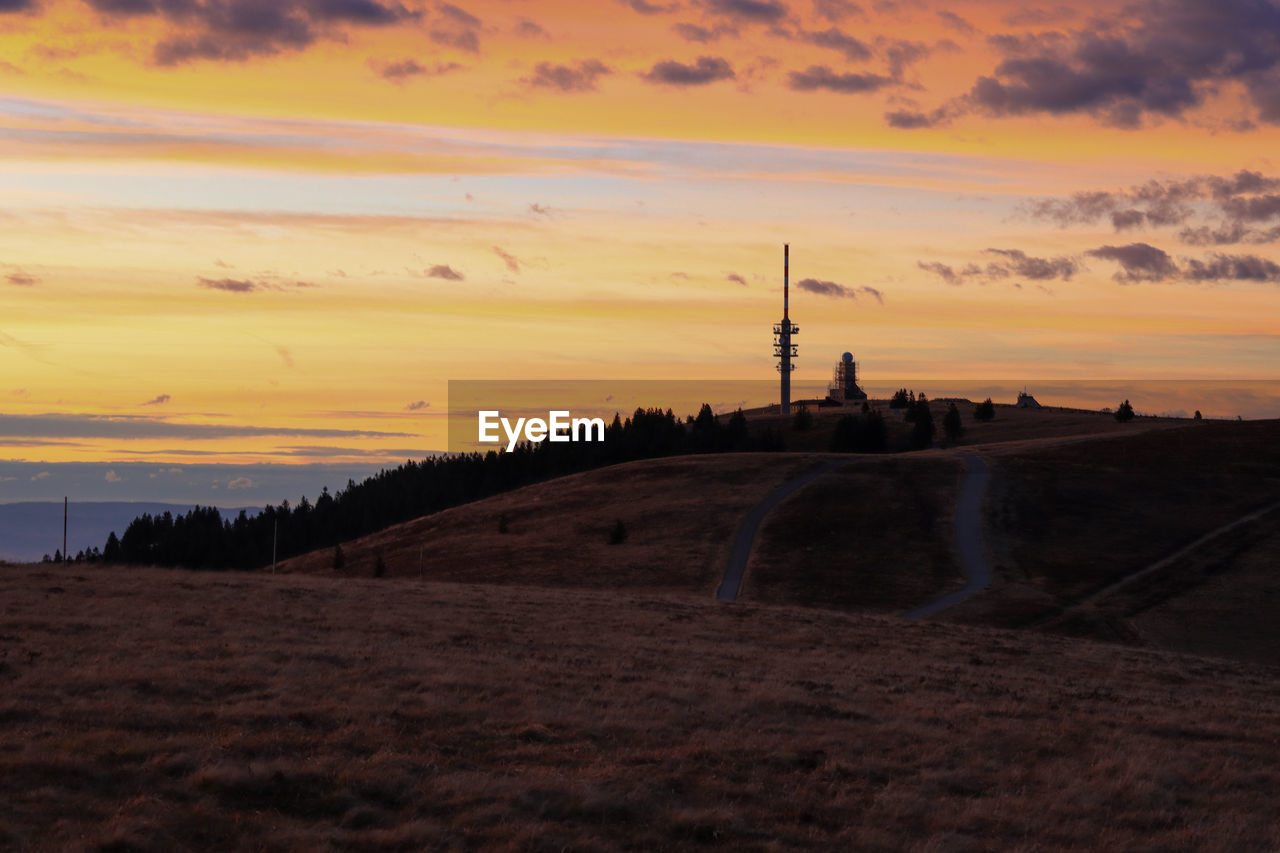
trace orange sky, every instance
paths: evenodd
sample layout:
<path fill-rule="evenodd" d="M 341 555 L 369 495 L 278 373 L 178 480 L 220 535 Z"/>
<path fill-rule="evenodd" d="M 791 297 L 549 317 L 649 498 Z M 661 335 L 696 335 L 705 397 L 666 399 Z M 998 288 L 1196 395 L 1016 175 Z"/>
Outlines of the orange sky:
<path fill-rule="evenodd" d="M 1280 171 L 1269 157 L 1277 143 L 1280 13 L 1271 4 L 1170 2 L 1065 4 L 722 0 L 420 3 L 415 0 L 7 0 L 0 12 L 0 458 L 33 462 L 203 459 L 213 462 L 392 460 L 442 447 L 448 378 L 755 378 L 773 375 L 769 330 L 778 313 L 781 243 L 792 243 L 793 313 L 801 325 L 799 378 L 823 380 L 841 351 L 854 349 L 867 376 L 914 378 L 1271 378 L 1280 349 L 1273 328 L 1280 304 Z"/>

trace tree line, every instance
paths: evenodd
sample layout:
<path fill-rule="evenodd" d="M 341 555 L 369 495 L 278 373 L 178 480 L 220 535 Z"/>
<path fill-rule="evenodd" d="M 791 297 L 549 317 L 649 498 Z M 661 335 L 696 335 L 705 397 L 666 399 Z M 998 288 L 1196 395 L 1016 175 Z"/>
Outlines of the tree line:
<path fill-rule="evenodd" d="M 740 408 L 722 423 L 705 403 L 697 415 L 680 420 L 670 409 L 639 408 L 626 420 L 617 415 L 606 428 L 604 442 L 558 442 L 522 443 L 509 453 L 489 451 L 412 460 L 359 482 L 351 481 L 334 495 L 325 488 L 313 503 L 304 496 L 297 504 L 268 505 L 254 516 L 242 510 L 234 519 L 224 518 L 216 507 L 197 507 L 184 514 L 144 514 L 134 519 L 118 538 L 113 530 L 98 556 L 103 562 L 195 568 L 258 568 L 271 562 L 274 539 L 277 558 L 283 559 L 347 541 L 420 516 L 563 475 L 632 460 L 691 453 L 770 451 L 784 450 L 782 435 L 770 428 L 753 431 Z"/>

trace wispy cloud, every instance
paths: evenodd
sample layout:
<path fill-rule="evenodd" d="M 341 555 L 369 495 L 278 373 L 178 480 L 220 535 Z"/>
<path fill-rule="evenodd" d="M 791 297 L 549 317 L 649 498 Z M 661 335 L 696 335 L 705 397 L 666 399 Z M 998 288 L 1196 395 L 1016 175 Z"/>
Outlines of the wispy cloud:
<path fill-rule="evenodd" d="M 143 406 L 150 406 L 163 405 L 169 403 L 171 400 L 171 395 L 167 394 L 160 394 L 152 399 L 141 404 Z"/>

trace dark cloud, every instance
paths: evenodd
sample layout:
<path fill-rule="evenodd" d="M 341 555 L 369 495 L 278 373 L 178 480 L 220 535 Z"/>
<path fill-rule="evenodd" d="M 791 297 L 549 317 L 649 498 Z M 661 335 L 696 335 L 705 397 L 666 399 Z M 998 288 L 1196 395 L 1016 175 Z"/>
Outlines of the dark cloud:
<path fill-rule="evenodd" d="M 1020 250 L 1011 250 L 988 248 L 985 252 L 1005 258 L 993 266 L 1007 271 L 1011 275 L 1034 280 L 1050 280 L 1055 279 L 1070 280 L 1074 273 L 1078 271 L 1078 264 L 1069 257 L 1043 258 L 1029 256 Z"/>
<path fill-rule="evenodd" d="M 497 246 L 493 246 L 493 251 L 502 259 L 509 270 L 514 273 L 519 273 L 521 270 L 521 266 L 517 257 Z"/>
<path fill-rule="evenodd" d="M 406 411 L 420 411 L 429 408 L 430 404 L 423 400 L 419 400 L 410 403 L 405 406 Z"/>
<path fill-rule="evenodd" d="M 430 278 L 436 278 L 451 281 L 461 281 L 465 280 L 465 276 L 448 265 L 439 264 L 431 267 L 426 271 L 426 276 Z"/>
<path fill-rule="evenodd" d="M 576 93 L 594 91 L 598 77 L 610 74 L 613 69 L 596 59 L 579 60 L 574 65 L 563 65 L 540 61 L 535 67 L 532 75 L 521 80 L 531 87 L 548 88 L 567 93 Z"/>
<path fill-rule="evenodd" d="M 848 0 L 814 0 L 813 9 L 816 15 L 832 23 L 838 23 L 852 16 L 865 17 L 865 12 L 859 5 Z"/>
<path fill-rule="evenodd" d="M 692 66 L 672 60 L 657 61 L 649 71 L 641 75 L 643 79 L 656 84 L 679 86 L 697 86 L 734 78 L 735 74 L 728 61 L 719 57 L 700 56 Z"/>
<path fill-rule="evenodd" d="M 854 287 L 842 285 L 836 282 L 807 278 L 797 282 L 797 288 L 803 291 L 836 298 L 857 299 L 860 294 L 870 295 L 883 305 L 883 293 L 875 288 L 866 286 Z"/>
<path fill-rule="evenodd" d="M 401 61 L 374 65 L 375 70 L 384 78 L 393 82 L 400 83 L 417 76 L 425 76 L 429 77 L 438 76 L 465 68 L 457 62 L 439 63 L 425 67 L 412 58 Z"/>
<path fill-rule="evenodd" d="M 870 58 L 873 54 L 869 45 L 853 36 L 846 33 L 836 27 L 832 26 L 826 30 L 815 32 L 801 31 L 797 34 L 799 39 L 807 43 L 824 48 L 838 51 L 847 59 L 854 62 L 863 61 Z"/>
<path fill-rule="evenodd" d="M 439 29 L 433 29 L 428 33 L 428 37 L 437 44 L 468 52 L 479 53 L 479 37 L 477 31 L 466 29 L 461 30 Z"/>
<path fill-rule="evenodd" d="M 727 274 L 727 280 L 742 286 L 747 286 L 747 281 L 742 275 L 734 273 Z"/>
<path fill-rule="evenodd" d="M 672 30 L 679 36 L 687 41 L 704 44 L 714 42 L 724 37 L 737 37 L 739 33 L 736 27 L 728 24 L 718 24 L 713 29 L 686 22 L 680 22 L 672 25 Z"/>
<path fill-rule="evenodd" d="M 637 12 L 644 15 L 652 15 L 668 13 L 678 10 L 681 6 L 677 3 L 657 4 L 649 2 L 646 0 L 617 0 L 623 5 L 625 5 Z"/>
<path fill-rule="evenodd" d="M 1122 283 L 1159 282 L 1179 277 L 1178 267 L 1171 257 L 1164 251 L 1146 243 L 1139 242 L 1121 246 L 1104 246 L 1085 253 L 1091 256 L 1118 262 L 1122 266 L 1122 271 L 1115 273 L 1114 278 Z"/>
<path fill-rule="evenodd" d="M 1077 10 L 1065 5 L 1060 5 L 1052 8 L 1028 7 L 1006 15 L 1002 20 L 1010 26 L 1041 25 L 1058 23 L 1077 18 Z"/>
<path fill-rule="evenodd" d="M 0 14 L 6 13 L 21 12 L 35 9 L 37 5 L 36 0 L 0 0 Z"/>
<path fill-rule="evenodd" d="M 777 0 L 702 0 L 701 5 L 709 12 L 744 21 L 767 23 L 777 23 L 787 16 L 789 7 Z"/>
<path fill-rule="evenodd" d="M 150 406 L 168 404 L 171 400 L 171 396 L 168 394 L 161 394 L 150 400 L 141 404 L 143 406 Z"/>
<path fill-rule="evenodd" d="M 940 277 L 947 283 L 954 286 L 958 286 L 962 283 L 961 278 L 951 266 L 936 261 L 932 262 L 917 261 L 917 267 L 922 270 L 936 274 Z"/>
<path fill-rule="evenodd" d="M 440 14 L 454 23 L 464 27 L 473 28 L 478 28 L 482 26 L 482 21 L 477 17 L 467 12 L 463 9 L 451 3 L 444 3 L 437 8 Z"/>
<path fill-rule="evenodd" d="M 24 272 L 15 272 L 6 275 L 6 281 L 10 284 L 17 286 L 28 287 L 33 286 L 40 283 L 40 279 Z"/>
<path fill-rule="evenodd" d="M 891 75 L 895 80 L 901 78 L 903 71 L 910 65 L 928 56 L 932 50 L 923 43 L 900 40 L 890 40 L 885 43 L 884 52 L 889 65 Z"/>
<path fill-rule="evenodd" d="M 389 26 L 419 15 L 399 3 L 374 0 L 278 0 L 269 4 L 252 0 L 85 0 L 89 5 L 108 17 L 161 16 L 181 30 L 154 45 L 153 58 L 159 65 L 174 65 L 197 60 L 239 61 L 307 47 L 319 38 L 343 38 L 339 25 L 366 26 Z"/>
<path fill-rule="evenodd" d="M 1043 44 L 1037 49 L 1006 57 L 989 76 L 980 76 L 966 97 L 969 106 L 995 116 L 1088 113 L 1111 125 L 1124 128 L 1140 127 L 1148 117 L 1177 118 L 1201 104 L 1206 94 L 1222 83 L 1237 82 L 1244 87 L 1264 121 L 1280 122 L 1280 100 L 1276 85 L 1280 75 L 1280 50 L 1275 49 L 1280 32 L 1280 6 L 1265 0 L 1147 0 L 1128 8 L 1133 25 L 1119 26 L 1098 19 L 1071 34 L 1060 44 Z"/>
<path fill-rule="evenodd" d="M 976 31 L 973 25 L 961 16 L 953 12 L 946 10 L 940 10 L 936 12 L 938 17 L 945 25 L 954 30 L 966 35 L 973 35 Z"/>
<path fill-rule="evenodd" d="M 1202 226 L 1181 230 L 1178 238 L 1185 244 L 1198 246 L 1225 245 L 1244 243 L 1259 244 L 1272 243 L 1280 240 L 1280 226 L 1274 226 L 1268 229 L 1259 229 L 1248 227 L 1240 222 L 1227 222 L 1214 227 Z"/>
<path fill-rule="evenodd" d="M 514 30 L 515 34 L 524 38 L 549 38 L 548 32 L 541 26 L 535 22 L 526 18 L 520 18 Z"/>
<path fill-rule="evenodd" d="M 927 112 L 911 110 L 901 110 L 889 111 L 884 114 L 886 122 L 892 127 L 900 129 L 916 129 L 937 127 L 949 124 L 956 114 L 950 105 L 946 105 Z"/>
<path fill-rule="evenodd" d="M 200 287 L 235 293 L 245 293 L 254 292 L 264 288 L 262 283 L 249 280 L 223 279 L 216 280 L 200 277 L 197 282 Z"/>
<path fill-rule="evenodd" d="M 846 94 L 872 92 L 896 82 L 891 78 L 871 73 L 850 73 L 840 74 L 825 66 L 814 65 L 803 71 L 794 71 L 789 73 L 789 88 L 799 91 L 808 91 L 822 89 Z"/>
<path fill-rule="evenodd" d="M 1135 209 L 1128 209 L 1126 210 L 1116 210 L 1111 213 L 1111 219 L 1114 229 L 1118 232 L 1139 227 L 1146 221 L 1146 215 L 1143 211 Z"/>
<path fill-rule="evenodd" d="M 949 265 L 934 261 L 930 262 L 918 261 L 917 268 L 936 274 L 948 284 L 958 286 L 970 279 L 983 283 L 1015 277 L 1038 281 L 1058 280 L 1069 281 L 1079 270 L 1079 263 L 1068 257 L 1043 258 L 1027 255 L 1023 250 L 987 248 L 984 252 L 997 258 L 983 266 L 971 263 L 958 270 Z"/>
<path fill-rule="evenodd" d="M 536 215 L 546 216 L 550 217 L 552 214 L 552 210 L 549 206 L 545 206 L 539 203 L 531 203 L 528 208 L 530 212 Z"/>
<path fill-rule="evenodd" d="M 1249 197 L 1232 197 L 1222 199 L 1220 203 L 1224 213 L 1236 220 L 1247 222 L 1253 222 L 1264 221 L 1280 215 L 1280 194 L 1266 194 Z"/>
<path fill-rule="evenodd" d="M 1215 281 L 1237 281 L 1280 282 L 1280 265 L 1268 259 L 1252 255 L 1236 255 L 1214 254 L 1206 261 L 1191 259 L 1187 261 L 1183 273 L 1187 280 L 1198 282 Z"/>

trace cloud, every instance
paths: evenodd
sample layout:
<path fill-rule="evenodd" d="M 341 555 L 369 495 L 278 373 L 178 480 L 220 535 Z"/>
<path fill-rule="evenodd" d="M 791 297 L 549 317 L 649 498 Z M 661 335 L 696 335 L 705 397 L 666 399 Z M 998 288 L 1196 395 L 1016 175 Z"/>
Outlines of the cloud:
<path fill-rule="evenodd" d="M 1157 282 L 1179 277 L 1179 270 L 1172 258 L 1164 251 L 1146 243 L 1139 242 L 1121 246 L 1103 246 L 1085 253 L 1091 256 L 1118 262 L 1123 269 L 1113 277 L 1122 283 Z"/>
<path fill-rule="evenodd" d="M 764 23 L 776 23 L 788 15 L 788 6 L 776 0 L 701 0 L 702 7 L 712 13 L 740 20 Z"/>
<path fill-rule="evenodd" d="M 1268 259 L 1252 255 L 1237 255 L 1215 254 L 1207 261 L 1193 259 L 1187 260 L 1183 275 L 1188 280 L 1196 282 L 1229 280 L 1234 281 L 1280 282 L 1280 265 Z"/>
<path fill-rule="evenodd" d="M 617 0 L 623 5 L 627 6 L 637 12 L 644 15 L 653 15 L 667 13 L 675 11 L 680 8 L 679 4 L 674 2 L 665 4 L 658 4 L 652 3 L 647 0 Z"/>
<path fill-rule="evenodd" d="M 168 404 L 171 400 L 171 396 L 168 394 L 161 394 L 150 400 L 141 404 L 143 406 L 150 406 Z"/>
<path fill-rule="evenodd" d="M 833 26 L 824 31 L 814 32 L 800 31 L 797 35 L 802 41 L 819 47 L 839 51 L 847 60 L 855 62 L 870 59 L 873 54 L 869 45 Z"/>
<path fill-rule="evenodd" d="M 734 273 L 727 274 L 727 280 L 744 287 L 748 285 L 747 281 L 742 275 Z"/>
<path fill-rule="evenodd" d="M 969 264 L 958 270 L 952 266 L 936 261 L 917 261 L 917 268 L 937 275 L 946 283 L 953 286 L 960 286 L 970 279 L 983 283 L 1017 277 L 1036 281 L 1059 280 L 1068 281 L 1079 271 L 1079 263 L 1068 257 L 1043 258 L 1027 255 L 1023 250 L 987 248 L 984 252 L 997 258 L 984 266 Z"/>
<path fill-rule="evenodd" d="M 429 408 L 430 404 L 422 399 L 411 403 L 405 406 L 406 411 L 420 411 Z"/>
<path fill-rule="evenodd" d="M 1048 280 L 1055 279 L 1070 280 L 1074 273 L 1078 271 L 1078 264 L 1068 257 L 1042 258 L 1029 256 L 1020 250 L 1008 250 L 989 248 L 986 252 L 1001 256 L 1007 260 L 995 265 L 1008 270 L 1013 275 L 1034 280 Z"/>
<path fill-rule="evenodd" d="M 477 54 L 480 49 L 479 34 L 484 25 L 481 19 L 454 4 L 446 2 L 437 6 L 438 15 L 428 34 L 428 38 L 437 44 Z"/>
<path fill-rule="evenodd" d="M 197 281 L 199 287 L 235 293 L 247 293 L 257 291 L 264 286 L 260 283 L 248 280 L 224 279 L 216 280 L 200 277 Z"/>
<path fill-rule="evenodd" d="M 159 65 L 175 65 L 197 60 L 240 61 L 290 50 L 305 49 L 320 37 L 342 39 L 341 25 L 371 27 L 392 25 L 418 16 L 400 3 L 375 0 L 279 0 L 265 4 L 256 0 L 85 0 L 108 20 L 144 16 L 156 16 L 166 19 L 178 32 L 154 44 L 153 59 Z"/>
<path fill-rule="evenodd" d="M 713 29 L 686 22 L 679 22 L 672 25 L 671 29 L 679 36 L 687 41 L 706 44 L 716 41 L 723 37 L 736 37 L 740 34 L 737 28 L 728 24 L 718 24 Z"/>
<path fill-rule="evenodd" d="M 1058 23 L 1073 19 L 1078 15 L 1077 10 L 1064 4 L 1051 8 L 1030 7 L 1018 10 L 1003 17 L 1003 22 L 1011 26 L 1042 25 Z"/>
<path fill-rule="evenodd" d="M 1044 40 L 1037 49 L 1007 55 L 990 74 L 978 77 L 965 99 L 970 107 L 992 116 L 1083 113 L 1097 117 L 1102 123 L 1122 128 L 1138 128 L 1150 118 L 1176 118 L 1201 105 L 1207 93 L 1229 81 L 1241 85 L 1263 121 L 1280 123 L 1280 98 L 1276 84 L 1280 76 L 1280 53 L 1274 46 L 1280 27 L 1280 6 L 1259 0 L 1145 0 L 1128 8 L 1128 26 L 1097 19 L 1059 40 Z"/>
<path fill-rule="evenodd" d="M 952 266 L 935 261 L 931 262 L 917 261 L 917 267 L 922 270 L 934 273 L 941 277 L 947 283 L 956 286 L 962 284 L 961 279 Z"/>
<path fill-rule="evenodd" d="M 531 203 L 528 208 L 530 212 L 536 215 L 548 216 L 548 217 L 552 215 L 552 210 L 550 207 L 542 205 L 538 203 Z"/>
<path fill-rule="evenodd" d="M 519 19 L 514 31 L 516 35 L 525 38 L 550 38 L 549 33 L 541 26 L 537 23 L 529 19 L 523 17 Z"/>
<path fill-rule="evenodd" d="M 810 278 L 806 278 L 797 282 L 797 289 L 820 295 L 838 298 L 857 299 L 860 293 L 874 297 L 881 305 L 884 301 L 882 292 L 874 288 L 866 286 L 856 287 L 845 286 L 831 281 L 827 281 Z"/>
<path fill-rule="evenodd" d="M 964 35 L 973 35 L 976 31 L 973 25 L 961 16 L 953 12 L 946 10 L 938 10 L 936 13 L 937 17 L 942 21 L 944 25 Z"/>
<path fill-rule="evenodd" d="M 372 62 L 371 66 L 384 78 L 393 82 L 401 83 L 418 76 L 434 77 L 450 73 L 465 68 L 462 64 L 456 62 L 436 63 L 430 66 L 425 66 L 410 58 L 398 62 L 382 63 Z"/>
<path fill-rule="evenodd" d="M 547 62 L 539 62 L 535 67 L 532 75 L 521 80 L 527 85 L 534 87 L 548 88 L 567 93 L 587 92 L 596 90 L 596 82 L 599 77 L 610 74 L 613 69 L 596 59 L 577 60 L 573 65 L 554 64 Z"/>
<path fill-rule="evenodd" d="M 440 45 L 454 48 L 471 53 L 478 53 L 480 49 L 478 33 L 473 30 L 467 30 L 433 29 L 428 34 L 430 40 Z"/>
<path fill-rule="evenodd" d="M 789 88 L 799 91 L 810 91 L 819 89 L 848 94 L 873 92 L 895 81 L 891 78 L 871 73 L 848 73 L 842 74 L 834 72 L 826 66 L 814 65 L 801 72 L 794 71 L 789 73 Z"/>
<path fill-rule="evenodd" d="M 6 13 L 21 12 L 35 9 L 37 4 L 35 0 L 0 0 L 0 14 Z"/>
<path fill-rule="evenodd" d="M 118 475 L 115 470 L 108 470 L 105 475 L 105 481 L 111 483 L 119 483 L 124 481 L 124 478 Z"/>
<path fill-rule="evenodd" d="M 502 259 L 509 270 L 514 273 L 519 273 L 521 270 L 521 266 L 517 257 L 497 246 L 492 246 L 493 252 Z"/>
<path fill-rule="evenodd" d="M 956 114 L 955 110 L 948 104 L 928 112 L 924 112 L 912 110 L 897 110 L 884 113 L 885 120 L 892 127 L 900 129 L 919 129 L 943 126 L 949 123 Z"/>
<path fill-rule="evenodd" d="M 465 276 L 448 265 L 439 264 L 431 267 L 426 271 L 426 276 L 430 278 L 436 278 L 451 281 L 461 281 L 465 280 Z"/>
<path fill-rule="evenodd" d="M 672 60 L 657 61 L 649 71 L 641 75 L 643 79 L 658 84 L 676 86 L 692 86 L 703 85 L 722 80 L 735 78 L 735 74 L 729 62 L 721 57 L 699 56 L 694 64 L 688 65 Z"/>
<path fill-rule="evenodd" d="M 16 286 L 29 287 L 40 283 L 40 279 L 22 272 L 15 272 L 7 275 L 6 279 L 8 283 Z"/>
<path fill-rule="evenodd" d="M 254 488 L 257 484 L 250 477 L 242 476 L 230 480 L 227 484 L 228 490 L 241 490 Z"/>

